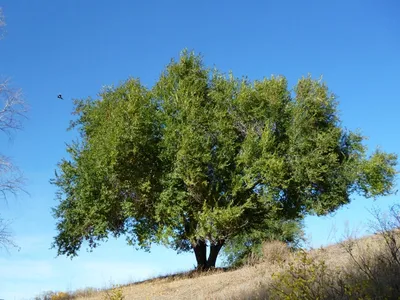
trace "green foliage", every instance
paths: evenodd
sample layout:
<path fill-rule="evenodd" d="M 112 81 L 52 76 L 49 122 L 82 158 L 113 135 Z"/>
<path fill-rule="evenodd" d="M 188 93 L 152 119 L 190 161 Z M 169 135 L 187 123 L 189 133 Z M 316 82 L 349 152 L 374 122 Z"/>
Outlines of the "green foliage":
<path fill-rule="evenodd" d="M 59 254 L 75 256 L 85 240 L 91 249 L 110 236 L 126 235 L 128 243 L 148 250 L 152 243 L 161 243 L 179 251 L 188 251 L 201 241 L 214 245 L 248 236 L 263 237 L 265 231 L 275 232 L 277 226 L 299 221 L 308 213 L 326 214 L 349 202 L 351 192 L 359 192 L 369 198 L 391 193 L 394 183 L 396 156 L 379 151 L 367 158 L 361 135 L 347 131 L 340 126 L 335 97 L 322 82 L 306 77 L 299 80 L 292 93 L 287 86 L 287 80 L 282 76 L 251 82 L 204 68 L 201 57 L 184 51 L 177 62 L 172 60 L 151 90 L 144 87 L 138 79 L 130 79 L 119 86 L 102 91 L 97 100 L 76 100 L 76 120 L 70 125 L 79 131 L 81 137 L 67 147 L 70 157 L 62 160 L 53 183 L 59 187 L 58 204 L 54 210 L 58 233 L 54 242 Z"/>
<path fill-rule="evenodd" d="M 118 285 L 114 285 L 109 291 L 107 289 L 105 292 L 104 300 L 121 300 L 125 299 L 125 295 L 124 297 L 123 292 L 122 286 Z"/>
<path fill-rule="evenodd" d="M 55 294 L 51 296 L 51 300 L 67 300 L 72 298 L 68 293 L 62 292 L 59 292 L 55 293 Z"/>
<path fill-rule="evenodd" d="M 288 244 L 290 249 L 298 249 L 303 238 L 303 224 L 299 221 L 293 221 L 291 220 L 282 222 L 281 220 L 266 219 L 265 231 L 255 231 L 238 235 L 227 241 L 223 250 L 223 253 L 225 257 L 225 264 L 230 266 L 237 267 L 247 264 L 250 260 L 254 261 L 262 260 L 264 254 L 262 246 L 270 241 L 280 241 Z"/>
<path fill-rule="evenodd" d="M 282 271 L 274 274 L 272 284 L 266 289 L 270 299 L 400 299 L 400 287 L 399 283 L 400 267 L 400 220 L 399 216 L 400 205 L 396 204 L 391 206 L 389 214 L 384 215 L 378 210 L 373 211 L 374 219 L 371 223 L 371 229 L 377 230 L 378 235 L 356 240 L 351 237 L 340 243 L 340 249 L 344 251 L 346 257 L 335 252 L 338 257 L 333 258 L 341 262 L 325 263 L 324 249 L 310 253 L 303 251 L 297 252 L 287 265 L 281 262 Z"/>
<path fill-rule="evenodd" d="M 47 291 L 49 292 L 45 292 L 41 295 L 34 298 L 36 300 L 67 300 L 74 299 L 75 297 L 68 293 L 62 292 L 57 292 Z"/>
<path fill-rule="evenodd" d="M 281 299 L 321 299 L 321 293 L 320 289 L 323 285 L 321 281 L 326 284 L 325 280 L 331 278 L 327 272 L 327 268 L 324 261 L 316 262 L 305 252 L 301 251 L 298 254 L 295 260 L 289 263 L 288 269 L 282 272 L 273 275 L 272 292 L 272 298 Z"/>
<path fill-rule="evenodd" d="M 293 299 L 315 300 L 353 299 L 371 299 L 365 291 L 365 289 L 368 283 L 347 272 L 341 268 L 329 268 L 324 259 L 315 257 L 304 251 L 298 251 L 293 260 L 281 271 L 272 275 L 273 280 L 271 284 L 268 288 L 269 299 L 281 299 L 291 300 Z"/>
<path fill-rule="evenodd" d="M 268 299 L 324 299 L 328 300 L 335 299 L 400 299 L 399 274 L 400 268 L 398 247 L 399 235 L 397 231 L 385 231 L 381 239 L 373 244 L 360 241 L 348 240 L 342 244 L 343 249 L 347 252 L 349 260 L 345 260 L 341 265 L 329 266 L 323 257 L 313 255 L 304 251 L 297 252 L 293 260 L 287 265 L 281 264 L 283 270 L 274 274 L 272 282 L 267 288 Z M 394 239 L 395 243 L 387 243 L 388 236 Z"/>

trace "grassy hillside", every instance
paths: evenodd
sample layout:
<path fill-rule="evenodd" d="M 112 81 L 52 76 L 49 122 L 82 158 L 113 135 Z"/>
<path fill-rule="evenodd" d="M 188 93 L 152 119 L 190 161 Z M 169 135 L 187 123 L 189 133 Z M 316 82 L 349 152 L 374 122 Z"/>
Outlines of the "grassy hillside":
<path fill-rule="evenodd" d="M 307 251 L 303 250 L 292 252 L 283 244 L 279 242 L 266 243 L 263 248 L 263 257 L 250 259 L 246 265 L 236 270 L 227 270 L 219 269 L 206 273 L 191 272 L 162 277 L 128 285 L 100 291 L 90 289 L 67 294 L 63 293 L 51 293 L 36 299 L 110 299 L 114 300 L 127 299 L 311 299 L 400 299 L 400 230 L 383 230 L 378 234 L 360 239 L 350 238 L 340 243 L 323 248 Z"/>

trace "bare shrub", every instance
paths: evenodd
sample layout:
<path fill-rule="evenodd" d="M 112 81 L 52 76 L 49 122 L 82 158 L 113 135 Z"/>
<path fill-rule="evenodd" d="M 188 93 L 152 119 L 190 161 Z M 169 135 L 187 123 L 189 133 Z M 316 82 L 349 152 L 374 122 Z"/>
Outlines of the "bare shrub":
<path fill-rule="evenodd" d="M 89 287 L 89 288 L 80 289 L 73 292 L 73 296 L 76 298 L 84 298 L 92 296 L 100 290 L 98 289 Z"/>
<path fill-rule="evenodd" d="M 286 265 L 282 265 L 282 270 L 273 275 L 273 281 L 267 288 L 264 299 L 400 299 L 400 244 L 399 217 L 400 207 L 396 205 L 391 207 L 389 217 L 374 210 L 374 218 L 373 227 L 378 235 L 371 237 L 356 239 L 349 237 L 339 245 L 348 258 L 345 260 L 338 258 L 337 262 L 331 259 L 329 264 L 327 264 L 326 250 L 311 252 L 300 251 L 294 255 L 294 259 Z"/>
<path fill-rule="evenodd" d="M 272 264 L 271 265 L 279 263 L 286 260 L 290 253 L 290 249 L 286 243 L 279 241 L 267 241 L 262 244 L 260 252 L 256 251 L 252 251 L 252 252 L 248 254 L 244 261 L 243 265 L 252 266 L 262 263 Z"/>
<path fill-rule="evenodd" d="M 262 249 L 262 261 L 271 264 L 275 264 L 284 262 L 288 259 L 291 254 L 291 252 L 287 244 L 283 242 L 279 241 L 271 241 L 273 242 L 268 242 L 263 244 Z"/>
<path fill-rule="evenodd" d="M 349 239 L 341 244 L 351 259 L 351 265 L 349 268 L 349 279 L 359 285 L 362 289 L 364 294 L 375 299 L 378 297 L 384 297 L 387 299 L 400 299 L 400 233 L 399 229 L 400 225 L 400 206 L 396 204 L 390 207 L 389 214 L 384 214 L 376 209 L 372 212 L 374 219 L 371 223 L 371 227 L 377 235 L 367 240 L 364 239 L 356 240 Z"/>

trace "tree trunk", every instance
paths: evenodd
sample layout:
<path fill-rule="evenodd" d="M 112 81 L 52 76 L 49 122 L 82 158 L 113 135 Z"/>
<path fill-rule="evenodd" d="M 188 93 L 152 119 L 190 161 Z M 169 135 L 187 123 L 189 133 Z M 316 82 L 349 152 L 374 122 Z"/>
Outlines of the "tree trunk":
<path fill-rule="evenodd" d="M 202 240 L 197 240 L 196 244 L 193 244 L 192 246 L 196 257 L 197 265 L 197 270 L 203 271 L 203 270 L 207 269 L 206 250 L 206 242 Z"/>
<path fill-rule="evenodd" d="M 207 270 L 211 268 L 215 268 L 217 257 L 221 249 L 224 244 L 224 240 L 220 240 L 215 244 L 211 244 L 210 247 L 210 251 L 208 259 L 206 258 L 207 246 L 205 241 L 201 240 L 197 240 L 197 242 L 196 243 L 192 245 L 196 257 L 197 265 L 197 270 L 202 271 Z"/>
<path fill-rule="evenodd" d="M 215 244 L 211 244 L 210 247 L 210 251 L 209 256 L 207 262 L 207 268 L 215 268 L 217 257 L 221 249 L 224 244 L 224 240 L 220 240 Z"/>

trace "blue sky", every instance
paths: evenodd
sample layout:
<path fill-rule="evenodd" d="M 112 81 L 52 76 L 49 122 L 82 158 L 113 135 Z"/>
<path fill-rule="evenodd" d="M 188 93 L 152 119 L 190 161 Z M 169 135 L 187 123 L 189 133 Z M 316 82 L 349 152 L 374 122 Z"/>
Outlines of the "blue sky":
<path fill-rule="evenodd" d="M 1 216 L 11 220 L 16 242 L 21 249 L 0 252 L 0 299 L 28 299 L 46 290 L 73 290 L 87 286 L 102 287 L 165 273 L 192 268 L 195 263 L 194 254 L 178 255 L 161 247 L 155 247 L 150 254 L 138 251 L 125 245 L 124 240 L 111 240 L 90 254 L 82 249 L 80 256 L 73 260 L 56 256 L 56 251 L 50 248 L 55 231 L 55 221 L 51 215 L 51 207 L 55 206 L 55 188 L 49 184 L 59 159 L 66 156 L 65 143 L 71 141 L 75 133 L 66 131 L 71 115 L 73 98 L 95 97 L 104 85 L 117 84 L 131 76 L 141 78 L 142 83 L 151 87 L 169 61 L 185 48 L 201 53 L 207 66 L 217 66 L 220 70 L 255 79 L 281 74 L 287 77 L 291 86 L 302 76 L 310 73 L 315 78 L 322 76 L 329 88 L 339 97 L 342 125 L 352 130 L 359 129 L 368 138 L 367 145 L 372 149 L 380 147 L 386 151 L 400 153 L 400 133 L 398 124 L 400 75 L 400 5 L 397 0 L 313 1 L 174 1 L 36 0 L 3 0 L 0 5 L 6 17 L 7 31 L 0 43 L 0 77 L 10 77 L 13 86 L 21 88 L 30 107 L 24 130 L 16 133 L 10 142 L 5 135 L 0 137 L 1 153 L 9 155 L 25 174 L 29 196 L 23 194 L 0 205 Z M 355 197 L 353 202 L 332 216 L 320 218 L 312 217 L 306 219 L 306 233 L 311 237 L 312 245 L 317 246 L 335 241 L 330 233 L 333 226 L 337 229 L 336 238 L 340 237 L 348 221 L 350 228 L 365 228 L 363 224 L 370 216 L 367 210 L 374 205 L 383 209 L 398 200 L 399 196 L 386 197 L 374 201 Z M 63 93 L 64 101 L 57 100 L 58 93 Z"/>

